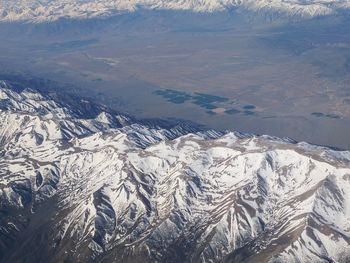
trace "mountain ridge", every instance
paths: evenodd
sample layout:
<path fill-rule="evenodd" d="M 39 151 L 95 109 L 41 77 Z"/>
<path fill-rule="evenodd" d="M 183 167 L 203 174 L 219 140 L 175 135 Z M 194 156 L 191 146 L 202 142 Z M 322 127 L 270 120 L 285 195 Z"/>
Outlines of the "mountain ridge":
<path fill-rule="evenodd" d="M 140 9 L 159 10 L 186 10 L 207 13 L 225 11 L 233 8 L 237 8 L 254 12 L 271 13 L 275 13 L 289 17 L 309 18 L 314 17 L 334 14 L 350 8 L 350 1 L 346 0 L 340 1 L 329 0 L 325 1 L 299 1 L 276 0 L 272 1 L 260 0 L 256 1 L 250 0 L 187 0 L 183 1 L 173 0 L 164 1 L 154 0 L 113 1 L 101 0 L 103 1 L 91 0 L 86 1 L 70 0 L 39 1 L 28 0 L 24 1 L 20 0 L 11 1 L 7 0 L 0 0 L 0 21 L 29 21 L 36 22 L 55 21 L 62 18 L 82 19 L 111 16 L 119 13 L 134 12 Z"/>
<path fill-rule="evenodd" d="M 74 113 L 74 108 L 68 108 L 33 90 L 14 91 L 4 82 L 0 88 L 0 157 L 0 262 L 20 262 L 25 257 L 28 262 L 247 262 L 348 262 L 350 255 L 350 152 L 265 136 L 246 135 L 235 132 L 204 131 L 185 125 L 161 126 L 102 112 L 92 119 L 85 119 Z"/>

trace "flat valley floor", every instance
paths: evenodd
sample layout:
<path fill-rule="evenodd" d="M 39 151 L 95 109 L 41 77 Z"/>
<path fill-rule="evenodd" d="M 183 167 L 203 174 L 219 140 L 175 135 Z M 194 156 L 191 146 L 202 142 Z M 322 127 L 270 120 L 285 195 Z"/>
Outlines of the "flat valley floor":
<path fill-rule="evenodd" d="M 61 21 L 52 24 L 34 25 L 23 24 L 13 25 L 1 24 L 0 31 L 3 39 L 0 44 L 0 78 L 25 83 L 50 90 L 63 89 L 89 98 L 140 118 L 176 118 L 194 121 L 214 129 L 231 129 L 243 132 L 273 135 L 350 150 L 350 46 L 349 21 L 345 18 L 326 18 L 285 24 L 279 21 L 263 23 L 229 13 L 191 15 L 168 12 L 144 13 L 138 14 L 128 14 L 109 19 L 77 22 Z"/>

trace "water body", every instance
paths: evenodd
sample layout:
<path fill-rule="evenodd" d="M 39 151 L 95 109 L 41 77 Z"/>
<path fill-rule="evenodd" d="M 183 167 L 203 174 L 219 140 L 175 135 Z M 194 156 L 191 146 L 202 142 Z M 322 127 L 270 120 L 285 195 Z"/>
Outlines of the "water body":
<path fill-rule="evenodd" d="M 37 83 L 36 79 L 44 80 L 42 86 L 48 90 L 57 85 L 60 89 L 87 97 L 121 111 L 141 117 L 179 118 L 192 120 L 216 129 L 230 129 L 252 133 L 291 137 L 298 140 L 350 149 L 350 94 L 348 86 L 350 82 L 350 23 L 346 17 L 330 17 L 291 23 L 284 21 L 258 21 L 233 12 L 208 15 L 176 12 L 149 12 L 121 15 L 110 19 L 81 21 L 62 21 L 36 25 L 20 24 L 16 25 L 0 24 L 0 32 L 4 40 L 0 44 L 0 76 L 22 78 L 26 84 Z"/>

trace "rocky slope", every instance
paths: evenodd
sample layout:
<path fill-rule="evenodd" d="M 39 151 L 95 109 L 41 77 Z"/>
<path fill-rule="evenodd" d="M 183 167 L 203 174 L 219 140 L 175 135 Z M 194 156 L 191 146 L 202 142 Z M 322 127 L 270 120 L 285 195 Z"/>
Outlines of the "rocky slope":
<path fill-rule="evenodd" d="M 87 118 L 73 106 L 56 101 L 33 90 L 14 91 L 1 82 L 0 98 L 0 262 L 350 262 L 350 152 L 333 150 L 323 147 L 265 136 L 253 136 L 230 132 L 201 131 L 188 125 L 141 121 L 102 109 L 95 117 Z"/>
<path fill-rule="evenodd" d="M 306 17 L 311 17 L 325 15 L 334 14 L 342 10 L 346 10 L 350 8 L 350 0 L 326 0 L 322 1 L 310 0 L 306 1 L 298 0 L 209 0 L 167 0 L 163 1 L 155 0 L 133 0 L 129 1 L 121 0 L 87 0 L 83 1 L 79 0 L 47 0 L 43 1 L 29 0 L 0 0 L 0 21 L 32 21 L 36 22 L 45 21 L 53 21 L 62 18 L 84 18 L 103 17 L 113 15 L 122 12 L 133 12 L 139 9 L 164 10 L 188 10 L 196 12 L 212 12 L 221 11 L 238 8 L 255 12 L 267 12 L 283 14 L 287 16 Z"/>

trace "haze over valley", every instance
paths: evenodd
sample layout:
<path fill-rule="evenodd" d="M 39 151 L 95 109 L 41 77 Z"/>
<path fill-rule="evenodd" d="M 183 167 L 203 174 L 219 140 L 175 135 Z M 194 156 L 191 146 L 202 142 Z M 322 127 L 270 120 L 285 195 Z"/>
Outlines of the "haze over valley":
<path fill-rule="evenodd" d="M 256 17 L 238 12 L 198 13 L 167 11 L 145 11 L 123 14 L 112 18 L 73 21 L 65 20 L 41 24 L 20 23 L 16 24 L 3 23 L 0 29 L 5 40 L 0 43 L 3 52 L 0 56 L 1 72 L 4 79 L 14 76 L 21 76 L 26 79 L 42 79 L 55 82 L 58 87 L 66 86 L 83 96 L 93 98 L 113 108 L 143 117 L 168 117 L 192 120 L 216 129 L 231 129 L 260 134 L 269 134 L 347 149 L 350 145 L 347 134 L 350 130 L 349 116 L 350 112 L 348 87 L 349 79 L 349 37 L 347 33 L 348 23 L 347 17 L 323 17 L 314 19 L 290 21 L 282 18 L 270 21 L 265 17 Z M 225 98 L 224 102 L 213 103 L 215 110 L 201 107 L 188 100 L 175 103 L 157 95 L 157 91 L 171 90 L 188 94 L 201 93 Z M 255 110 L 245 115 L 244 105 L 253 105 Z"/>

